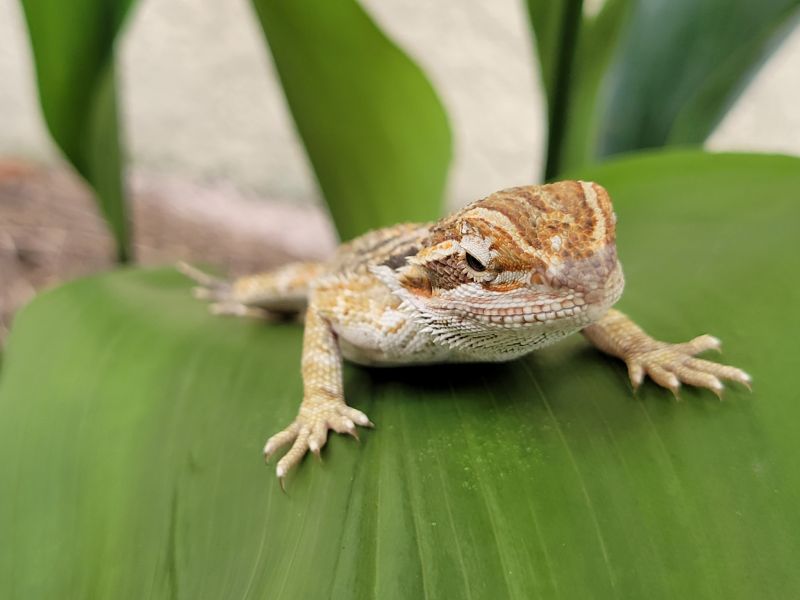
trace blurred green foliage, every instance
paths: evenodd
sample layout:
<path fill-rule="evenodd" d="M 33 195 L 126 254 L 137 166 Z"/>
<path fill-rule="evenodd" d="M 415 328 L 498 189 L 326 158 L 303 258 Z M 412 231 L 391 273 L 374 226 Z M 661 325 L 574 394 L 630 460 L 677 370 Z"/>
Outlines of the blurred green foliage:
<path fill-rule="evenodd" d="M 357 2 L 254 0 L 254 5 L 265 33 L 292 113 L 339 233 L 343 239 L 349 239 L 370 229 L 406 221 L 426 221 L 438 218 L 451 154 L 451 137 L 444 108 L 421 70 L 381 32 Z"/>
<path fill-rule="evenodd" d="M 644 148 L 703 142 L 755 69 L 797 18 L 800 0 L 704 0 L 606 0 L 597 14 L 588 14 L 582 0 L 527 0 L 548 107 L 548 145 L 545 179 L 610 155 Z M 291 111 L 339 233 L 344 239 L 399 221 L 425 221 L 439 216 L 451 153 L 451 138 L 443 105 L 420 68 L 383 34 L 355 0 L 301 0 L 292 4 L 275 0 L 252 0 L 267 40 Z M 29 26 L 43 111 L 53 137 L 82 176 L 92 185 L 119 245 L 120 258 L 125 260 L 128 245 L 114 75 L 114 43 L 133 0 L 76 0 L 62 18 L 55 0 L 22 0 Z"/>
<path fill-rule="evenodd" d="M 129 250 L 129 229 L 126 213 L 116 86 L 114 48 L 115 41 L 134 0 L 71 0 L 67 5 L 57 0 L 21 0 L 28 26 L 34 58 L 42 111 L 52 137 L 78 172 L 94 190 L 100 207 L 117 241 L 117 254 L 121 262 L 127 261 Z"/>
<path fill-rule="evenodd" d="M 800 0 L 702 0 L 606 0 L 596 14 L 586 14 L 582 0 L 527 0 L 548 104 L 549 131 L 546 178 L 551 180 L 566 170 L 590 164 L 608 156 L 649 148 L 703 143 L 759 67 L 797 21 L 800 11 Z"/>

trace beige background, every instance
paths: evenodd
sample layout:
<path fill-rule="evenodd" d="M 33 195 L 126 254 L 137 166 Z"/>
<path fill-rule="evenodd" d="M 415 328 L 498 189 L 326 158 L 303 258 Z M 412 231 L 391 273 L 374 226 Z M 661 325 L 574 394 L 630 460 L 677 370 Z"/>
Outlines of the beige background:
<path fill-rule="evenodd" d="M 140 172 L 184 176 L 193 180 L 233 180 L 246 189 L 272 198 L 299 203 L 319 200 L 301 145 L 293 129 L 271 64 L 247 0 L 142 0 L 132 18 L 121 47 L 122 98 L 126 133 L 133 167 Z M 455 161 L 449 184 L 449 201 L 457 205 L 504 186 L 538 180 L 543 154 L 543 100 L 531 54 L 527 22 L 520 0 L 438 2 L 424 3 L 412 0 L 365 0 L 365 6 L 385 30 L 420 63 L 432 79 L 449 112 L 455 136 Z M 708 141 L 712 149 L 775 151 L 800 155 L 800 34 L 797 30 L 773 56 Z M 0 153 L 54 162 L 60 160 L 43 128 L 35 98 L 30 54 L 18 0 L 0 0 Z"/>

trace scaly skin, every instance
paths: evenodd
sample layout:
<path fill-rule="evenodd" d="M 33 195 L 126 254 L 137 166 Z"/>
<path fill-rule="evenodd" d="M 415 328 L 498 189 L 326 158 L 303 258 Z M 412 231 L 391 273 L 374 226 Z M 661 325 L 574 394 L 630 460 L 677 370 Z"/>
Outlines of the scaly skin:
<path fill-rule="evenodd" d="M 726 378 L 749 386 L 750 377 L 740 369 L 694 358 L 698 352 L 719 348 L 719 340 L 706 334 L 682 345 L 655 341 L 623 314 L 611 308 L 623 292 L 624 280 L 615 245 L 615 217 L 608 194 L 600 185 L 586 182 L 567 181 L 545 185 L 513 188 L 492 194 L 435 223 L 399 225 L 371 232 L 341 246 L 329 263 L 302 263 L 229 282 L 210 277 L 184 264 L 181 269 L 200 284 L 195 295 L 212 301 L 212 312 L 259 317 L 271 312 L 306 311 L 302 366 L 304 396 L 296 420 L 267 441 L 264 450 L 266 459 L 284 445 L 292 445 L 276 466 L 279 480 L 310 451 L 320 453 L 330 429 L 357 437 L 356 426 L 372 426 L 365 414 L 346 405 L 343 394 L 342 358 L 367 365 L 397 365 L 419 363 L 509 361 L 580 330 L 599 349 L 626 361 L 633 386 L 640 386 L 645 374 L 677 395 L 681 383 L 705 387 L 720 395 Z"/>

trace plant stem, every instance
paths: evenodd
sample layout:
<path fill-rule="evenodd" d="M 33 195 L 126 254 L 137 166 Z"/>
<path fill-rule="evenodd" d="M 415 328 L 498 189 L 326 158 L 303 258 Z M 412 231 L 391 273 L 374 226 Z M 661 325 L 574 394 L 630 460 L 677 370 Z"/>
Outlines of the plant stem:
<path fill-rule="evenodd" d="M 570 86 L 575 54 L 581 22 L 583 0 L 567 0 L 564 6 L 560 30 L 560 43 L 558 52 L 556 76 L 553 94 L 548 109 L 548 122 L 549 126 L 545 172 L 545 180 L 549 181 L 556 177 L 560 171 L 563 144 L 569 112 Z"/>

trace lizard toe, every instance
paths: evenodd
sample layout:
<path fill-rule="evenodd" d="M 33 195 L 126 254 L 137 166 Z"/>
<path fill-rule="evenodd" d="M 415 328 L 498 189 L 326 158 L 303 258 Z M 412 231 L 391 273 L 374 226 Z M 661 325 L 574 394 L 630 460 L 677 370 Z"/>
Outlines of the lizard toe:
<path fill-rule="evenodd" d="M 728 380 L 738 382 L 751 390 L 752 379 L 750 375 L 744 371 L 738 368 L 697 358 L 691 357 L 684 362 L 686 366 L 695 370 L 710 374 L 720 379 Z"/>
<path fill-rule="evenodd" d="M 724 386 L 720 380 L 712 374 L 698 370 L 693 369 L 684 365 L 677 369 L 678 376 L 682 382 L 691 385 L 708 389 L 714 393 L 720 399 L 722 399 L 722 394 L 724 390 Z"/>
<path fill-rule="evenodd" d="M 692 356 L 710 350 L 721 351 L 721 341 L 717 338 L 707 334 L 696 337 L 688 342 L 670 345 L 671 349 L 680 353 Z"/>
<path fill-rule="evenodd" d="M 265 461 L 268 461 L 275 452 L 280 448 L 294 441 L 297 436 L 299 428 L 298 423 L 294 422 L 293 423 L 281 431 L 275 434 L 268 439 L 263 450 Z"/>
<path fill-rule="evenodd" d="M 631 360 L 627 362 L 629 378 L 634 389 L 635 390 L 639 388 L 644 380 L 645 370 L 641 363 Z"/>
<path fill-rule="evenodd" d="M 328 428 L 324 422 L 318 421 L 312 428 L 309 438 L 309 450 L 317 456 L 317 458 L 321 460 L 321 450 L 327 442 Z"/>
<path fill-rule="evenodd" d="M 288 452 L 279 460 L 276 469 L 276 475 L 281 481 L 281 485 L 283 488 L 283 479 L 290 469 L 297 465 L 305 455 L 309 448 L 309 443 L 310 431 L 308 427 L 302 427 L 299 431 L 297 436 Z"/>
<path fill-rule="evenodd" d="M 648 375 L 658 384 L 670 390 L 676 398 L 679 398 L 679 392 L 681 385 L 680 379 L 671 371 L 663 365 L 657 362 L 646 362 L 644 367 Z"/>
<path fill-rule="evenodd" d="M 345 405 L 340 410 L 343 415 L 347 417 L 357 425 L 371 428 L 375 426 L 363 412 L 351 407 Z"/>

